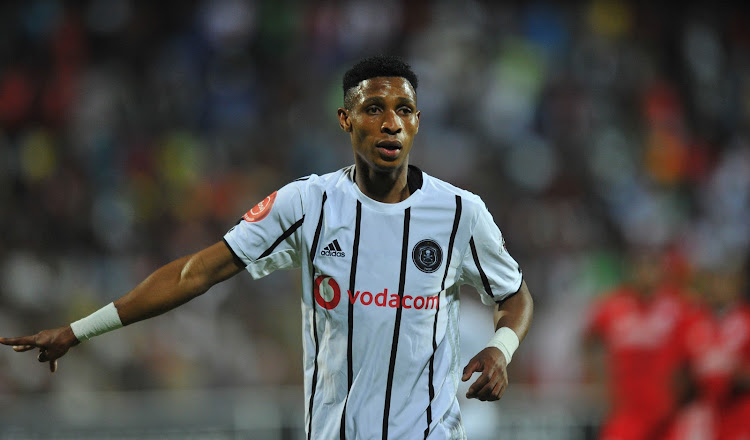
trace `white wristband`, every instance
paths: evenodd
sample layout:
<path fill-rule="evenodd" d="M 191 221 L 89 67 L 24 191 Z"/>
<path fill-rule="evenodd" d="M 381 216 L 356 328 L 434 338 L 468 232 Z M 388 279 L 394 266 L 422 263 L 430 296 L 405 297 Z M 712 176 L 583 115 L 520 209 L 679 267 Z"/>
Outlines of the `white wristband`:
<path fill-rule="evenodd" d="M 113 303 L 112 302 L 95 312 L 77 321 L 70 324 L 72 330 L 77 339 L 82 342 L 107 332 L 123 327 L 117 310 Z"/>
<path fill-rule="evenodd" d="M 513 355 L 520 343 L 518 336 L 513 330 L 507 327 L 502 327 L 497 330 L 493 337 L 491 338 L 486 347 L 496 347 L 502 352 L 506 359 L 506 364 L 510 363 Z"/>

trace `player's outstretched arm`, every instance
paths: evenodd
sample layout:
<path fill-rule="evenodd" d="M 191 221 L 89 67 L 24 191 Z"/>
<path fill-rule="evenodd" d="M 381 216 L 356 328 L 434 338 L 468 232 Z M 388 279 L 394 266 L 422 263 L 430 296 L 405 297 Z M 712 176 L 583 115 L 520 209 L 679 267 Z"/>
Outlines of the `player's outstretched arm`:
<path fill-rule="evenodd" d="M 243 268 L 237 264 L 226 244 L 222 241 L 191 255 L 178 259 L 158 269 L 131 291 L 108 306 L 84 319 L 94 318 L 94 325 L 105 331 L 156 316 L 183 304 L 207 291 L 210 287 L 240 272 Z M 57 359 L 65 355 L 70 348 L 80 343 L 70 324 L 56 329 L 44 330 L 34 335 L 12 338 L 0 338 L 0 343 L 12 346 L 15 351 L 22 352 L 37 348 L 41 351 L 37 359 L 41 362 L 49 362 L 51 372 L 56 371 Z M 118 320 L 118 325 L 107 329 L 106 319 Z M 97 330 L 94 335 L 102 332 Z"/>
<path fill-rule="evenodd" d="M 486 348 L 481 351 L 469 361 L 463 371 L 462 381 L 468 381 L 474 372 L 481 372 L 480 376 L 470 387 L 466 395 L 467 398 L 476 398 L 483 401 L 494 401 L 500 399 L 508 386 L 507 367 L 517 346 L 526 336 L 533 317 L 533 300 L 524 280 L 521 285 L 519 291 L 498 305 L 494 313 L 495 328 L 497 332 Z"/>

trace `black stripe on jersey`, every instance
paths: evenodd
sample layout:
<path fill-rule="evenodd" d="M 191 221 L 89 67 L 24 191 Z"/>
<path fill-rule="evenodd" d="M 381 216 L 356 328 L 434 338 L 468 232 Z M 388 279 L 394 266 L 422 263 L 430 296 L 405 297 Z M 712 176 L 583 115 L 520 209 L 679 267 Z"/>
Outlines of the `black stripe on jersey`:
<path fill-rule="evenodd" d="M 387 440 L 390 405 L 395 363 L 399 338 L 401 316 L 403 308 L 399 306 L 396 311 L 395 321 L 392 345 L 386 389 L 383 421 L 382 440 Z M 398 292 L 399 298 L 399 304 L 402 304 L 405 285 L 405 278 L 407 266 L 410 216 L 410 208 L 407 208 L 404 213 L 404 220 L 401 267 Z"/>
<path fill-rule="evenodd" d="M 313 312 L 312 320 L 314 341 L 315 345 L 314 368 L 311 384 L 311 391 L 308 409 L 308 431 L 307 439 L 311 440 L 313 407 L 318 375 L 318 366 L 319 342 L 317 333 L 316 312 L 316 303 L 314 295 L 315 276 L 313 263 L 316 253 L 324 216 L 324 206 L 327 199 L 327 195 L 324 191 L 322 199 L 319 221 L 317 225 L 316 230 L 311 247 L 309 259 L 311 267 L 310 273 L 313 279 L 311 294 L 311 305 Z"/>
<path fill-rule="evenodd" d="M 224 237 L 222 240 L 225 244 L 231 253 L 232 255 L 233 260 L 236 265 L 241 268 L 246 268 L 247 266 L 237 255 L 229 244 Z"/>
<path fill-rule="evenodd" d="M 424 432 L 424 438 L 427 439 L 432 421 L 432 416 L 431 403 L 435 396 L 433 380 L 434 374 L 434 360 L 437 347 L 436 334 L 437 330 L 438 318 L 440 307 L 440 302 L 438 301 L 433 324 L 433 334 L 432 339 L 433 353 L 430 358 L 429 367 L 429 400 L 427 410 L 427 426 Z M 445 284 L 451 261 L 452 253 L 462 211 L 462 200 L 460 196 L 456 195 L 456 207 L 453 225 L 449 241 L 445 270 L 441 285 L 441 293 L 445 288 Z"/>
<path fill-rule="evenodd" d="M 304 222 L 304 214 L 303 217 L 296 222 L 281 234 L 270 247 L 259 256 L 258 259 L 261 259 L 271 254 L 276 247 L 295 232 Z"/>
<path fill-rule="evenodd" d="M 294 182 L 305 181 L 311 178 L 309 177 L 311 176 L 305 176 L 307 177 L 302 177 L 295 180 L 294 181 Z"/>
<path fill-rule="evenodd" d="M 332 244 L 335 248 L 335 250 L 341 252 L 339 251 L 343 251 L 342 250 L 339 244 L 337 239 L 335 239 Z"/>
<path fill-rule="evenodd" d="M 353 380 L 353 320 L 354 304 L 350 300 L 348 308 L 348 334 L 347 357 L 347 367 L 348 387 L 347 396 L 345 400 L 342 416 L 340 430 L 340 436 L 341 440 L 345 440 L 345 429 L 346 431 L 345 421 L 349 392 L 350 392 Z M 361 213 L 361 202 L 357 199 L 356 208 L 356 215 L 354 241 L 352 251 L 350 275 L 350 280 L 349 284 L 351 293 L 355 291 L 356 271 L 357 265 L 359 241 L 360 237 Z M 333 241 L 338 245 L 337 240 Z"/>
<path fill-rule="evenodd" d="M 478 257 L 474 240 L 472 235 L 470 239 L 470 246 L 472 254 L 473 259 L 477 268 L 483 284 L 485 292 L 490 298 L 494 303 L 494 297 L 487 277 L 480 264 Z"/>

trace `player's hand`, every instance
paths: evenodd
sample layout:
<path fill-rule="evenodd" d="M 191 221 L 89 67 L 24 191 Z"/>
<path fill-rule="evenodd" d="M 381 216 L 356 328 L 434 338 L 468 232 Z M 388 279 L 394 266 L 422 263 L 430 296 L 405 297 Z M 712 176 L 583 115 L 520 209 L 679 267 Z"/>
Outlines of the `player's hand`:
<path fill-rule="evenodd" d="M 38 347 L 40 351 L 38 357 L 38 362 L 48 362 L 50 371 L 54 373 L 57 368 L 57 359 L 66 354 L 69 349 L 79 343 L 70 326 L 66 326 L 60 328 L 48 330 L 44 330 L 34 335 L 12 338 L 0 338 L 0 344 L 12 346 L 13 350 L 17 352 L 24 352 Z"/>
<path fill-rule="evenodd" d="M 505 357 L 500 350 L 494 347 L 487 347 L 481 351 L 469 361 L 463 371 L 462 381 L 467 382 L 475 372 L 482 372 L 481 376 L 471 385 L 466 395 L 467 399 L 475 398 L 482 401 L 495 401 L 500 399 L 507 388 L 508 384 L 507 371 L 506 372 L 507 364 Z"/>

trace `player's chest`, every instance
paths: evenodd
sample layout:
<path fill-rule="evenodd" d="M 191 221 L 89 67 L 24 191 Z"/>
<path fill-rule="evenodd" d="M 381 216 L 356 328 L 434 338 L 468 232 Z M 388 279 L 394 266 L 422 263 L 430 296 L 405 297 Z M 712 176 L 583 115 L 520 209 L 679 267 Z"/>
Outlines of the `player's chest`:
<path fill-rule="evenodd" d="M 658 301 L 649 307 L 643 307 L 636 304 L 626 305 L 621 308 L 617 314 L 616 318 L 612 320 L 609 329 L 609 335 L 614 345 L 624 347 L 641 348 L 648 349 L 662 346 L 667 343 L 673 335 L 680 318 L 680 308 L 675 304 L 669 301 Z"/>
<path fill-rule="evenodd" d="M 706 315 L 696 322 L 688 329 L 686 337 L 690 342 L 689 347 L 694 361 L 703 368 L 708 370 L 719 369 L 724 365 L 732 364 L 734 359 L 740 357 L 742 352 L 750 343 L 750 322 L 747 316 L 737 313 L 719 319 Z"/>
<path fill-rule="evenodd" d="M 453 248 L 458 248 L 453 230 L 453 211 L 427 210 L 416 207 L 387 213 L 378 212 L 359 205 L 353 209 L 333 209 L 325 210 L 317 240 L 308 243 L 314 275 L 330 277 L 341 287 L 342 296 L 346 293 L 358 301 L 362 299 L 360 295 L 366 292 L 373 294 L 387 290 L 390 294 L 435 295 L 442 289 L 448 263 L 455 268 L 458 261 L 452 256 L 451 239 L 453 235 Z M 366 293 L 364 300 L 369 301 Z"/>

